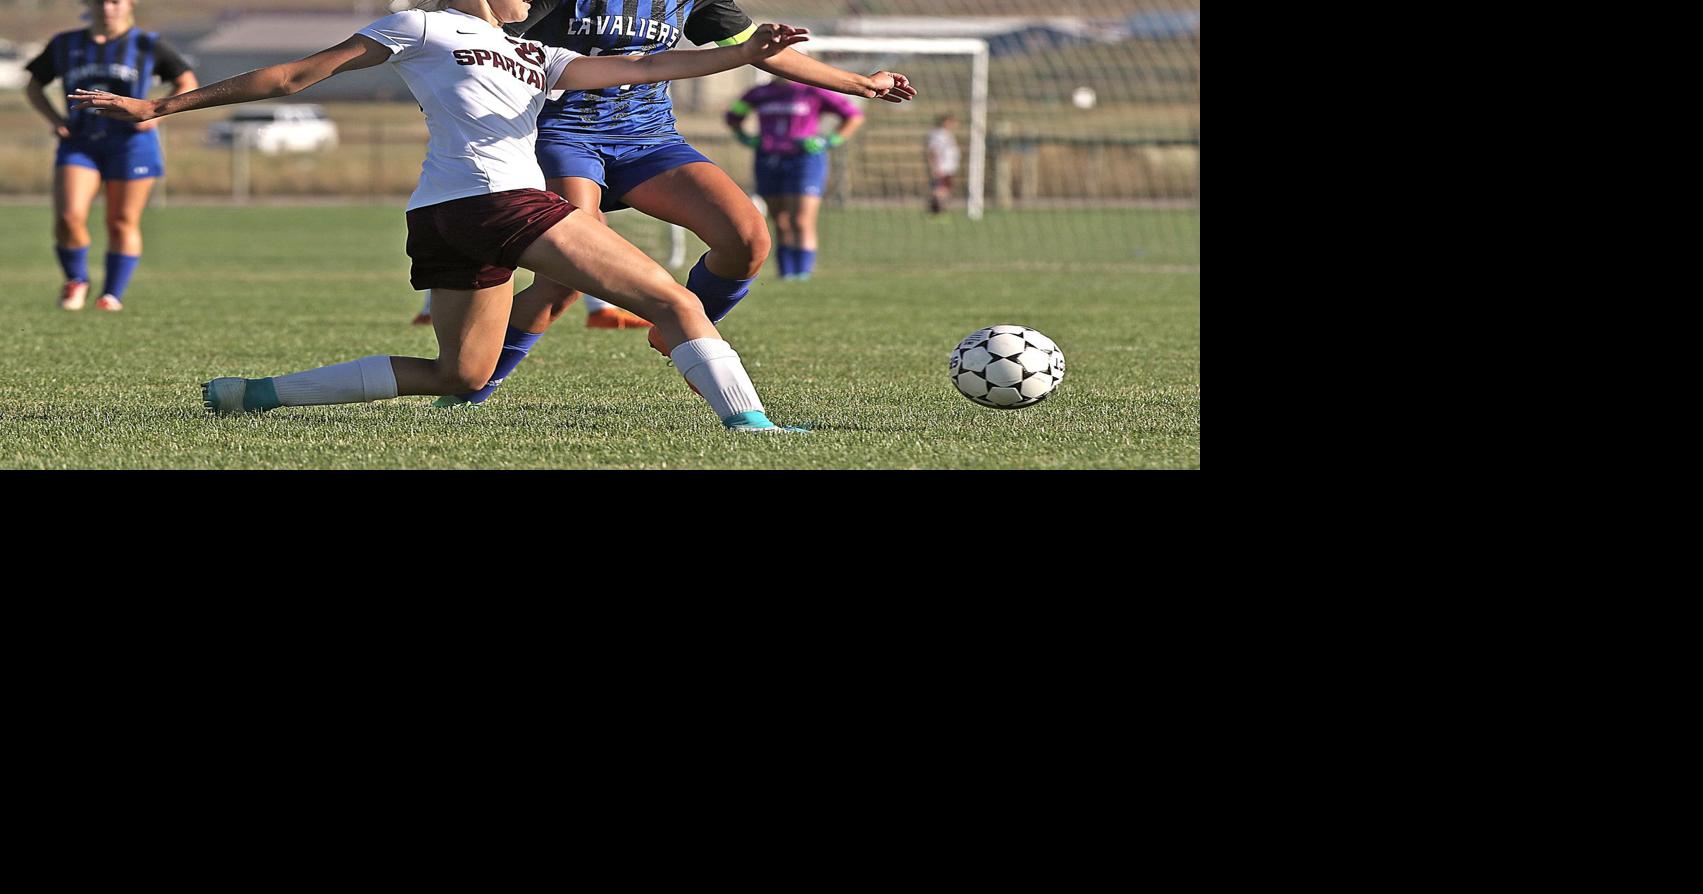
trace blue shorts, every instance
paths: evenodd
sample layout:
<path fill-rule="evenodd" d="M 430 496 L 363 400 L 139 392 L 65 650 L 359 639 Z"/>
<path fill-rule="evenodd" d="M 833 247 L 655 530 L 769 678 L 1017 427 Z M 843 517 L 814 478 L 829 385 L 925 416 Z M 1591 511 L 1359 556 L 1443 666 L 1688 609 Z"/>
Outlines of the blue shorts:
<path fill-rule="evenodd" d="M 99 139 L 73 138 L 60 141 L 55 160 L 55 167 L 72 165 L 96 169 L 106 181 L 123 181 L 163 177 L 163 157 L 157 131 L 145 131 L 133 134 L 111 134 Z"/>
<path fill-rule="evenodd" d="M 764 196 L 801 195 L 820 197 L 825 186 L 829 167 L 827 154 L 779 154 L 759 152 L 756 157 L 755 169 L 758 194 Z"/>
<path fill-rule="evenodd" d="M 535 152 L 541 169 L 546 179 L 577 177 L 593 180 L 603 187 L 601 210 L 606 213 L 630 207 L 618 200 L 635 187 L 662 173 L 692 163 L 710 161 L 679 137 L 665 143 L 588 142 L 541 134 L 537 139 Z"/>

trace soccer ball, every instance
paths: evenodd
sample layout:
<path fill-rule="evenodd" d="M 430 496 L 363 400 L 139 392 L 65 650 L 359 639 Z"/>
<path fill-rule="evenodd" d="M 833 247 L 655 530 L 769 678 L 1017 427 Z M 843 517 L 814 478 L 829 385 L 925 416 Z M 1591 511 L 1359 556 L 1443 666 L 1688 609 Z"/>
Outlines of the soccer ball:
<path fill-rule="evenodd" d="M 960 393 L 977 404 L 998 409 L 1019 409 L 1039 403 L 1052 394 L 1066 373 L 1063 351 L 1050 339 L 1038 331 L 1017 325 L 999 325 L 979 330 L 964 338 L 953 351 L 949 359 L 949 374 Z"/>

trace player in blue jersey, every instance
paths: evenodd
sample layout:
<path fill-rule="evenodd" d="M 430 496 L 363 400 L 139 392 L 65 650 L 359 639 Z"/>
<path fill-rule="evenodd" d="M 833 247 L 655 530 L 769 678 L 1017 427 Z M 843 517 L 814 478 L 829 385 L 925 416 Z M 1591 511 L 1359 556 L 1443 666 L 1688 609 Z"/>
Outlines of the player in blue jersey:
<path fill-rule="evenodd" d="M 678 134 L 667 82 L 567 93 L 547 103 L 539 118 L 538 159 L 549 189 L 581 208 L 607 212 L 629 207 L 694 232 L 710 247 L 690 271 L 687 283 L 712 321 L 720 321 L 748 292 L 771 249 L 767 225 L 742 188 Z M 527 21 L 509 28 L 510 33 L 588 55 L 647 55 L 669 50 L 681 42 L 733 46 L 748 40 L 756 26 L 732 0 L 536 0 Z M 516 297 L 502 357 L 486 388 L 438 403 L 485 402 L 548 328 L 581 294 L 542 276 Z M 905 75 L 882 71 L 863 77 L 788 49 L 755 66 L 780 77 L 842 93 L 899 103 L 917 95 Z M 669 352 L 654 329 L 650 334 L 651 345 L 666 356 Z"/>
<path fill-rule="evenodd" d="M 146 98 L 155 78 L 170 84 L 173 95 L 196 89 L 198 81 L 183 58 L 157 34 L 135 28 L 133 0 L 85 0 L 91 16 L 90 28 L 56 34 L 41 55 L 26 66 L 31 78 L 26 91 L 31 105 L 49 121 L 60 141 L 54 164 L 55 250 L 66 279 L 58 305 L 65 310 L 82 310 L 89 287 L 87 256 L 92 241 L 86 224 L 96 195 L 105 183 L 108 244 L 103 291 L 95 306 L 102 311 L 117 311 L 142 253 L 141 216 L 156 179 L 163 175 L 163 160 L 155 122 L 130 125 L 81 111 L 62 115 L 46 97 L 45 86 L 59 78 L 66 94 L 76 89 L 102 90 L 129 97 Z"/>

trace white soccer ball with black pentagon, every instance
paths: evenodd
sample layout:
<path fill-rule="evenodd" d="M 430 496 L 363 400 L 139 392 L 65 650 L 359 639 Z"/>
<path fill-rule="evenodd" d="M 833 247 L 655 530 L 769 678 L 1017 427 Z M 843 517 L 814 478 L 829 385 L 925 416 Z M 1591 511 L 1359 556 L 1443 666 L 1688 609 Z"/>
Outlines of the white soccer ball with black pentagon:
<path fill-rule="evenodd" d="M 1065 362 L 1062 350 L 1048 337 L 1036 330 L 1016 325 L 998 325 L 979 330 L 964 338 L 953 351 L 949 359 L 949 374 L 958 391 L 977 404 L 998 409 L 1019 409 L 1039 403 L 1051 395 L 1065 375 Z"/>

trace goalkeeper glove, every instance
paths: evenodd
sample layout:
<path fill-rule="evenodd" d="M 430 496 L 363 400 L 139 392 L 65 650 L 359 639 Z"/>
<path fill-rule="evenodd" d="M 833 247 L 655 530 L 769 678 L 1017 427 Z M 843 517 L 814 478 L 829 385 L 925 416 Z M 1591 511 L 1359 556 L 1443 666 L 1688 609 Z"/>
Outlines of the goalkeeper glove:
<path fill-rule="evenodd" d="M 833 134 L 825 138 L 818 136 L 803 138 L 799 140 L 799 144 L 805 153 L 812 155 L 820 154 L 830 148 L 836 148 L 842 145 L 846 141 L 838 134 Z"/>

